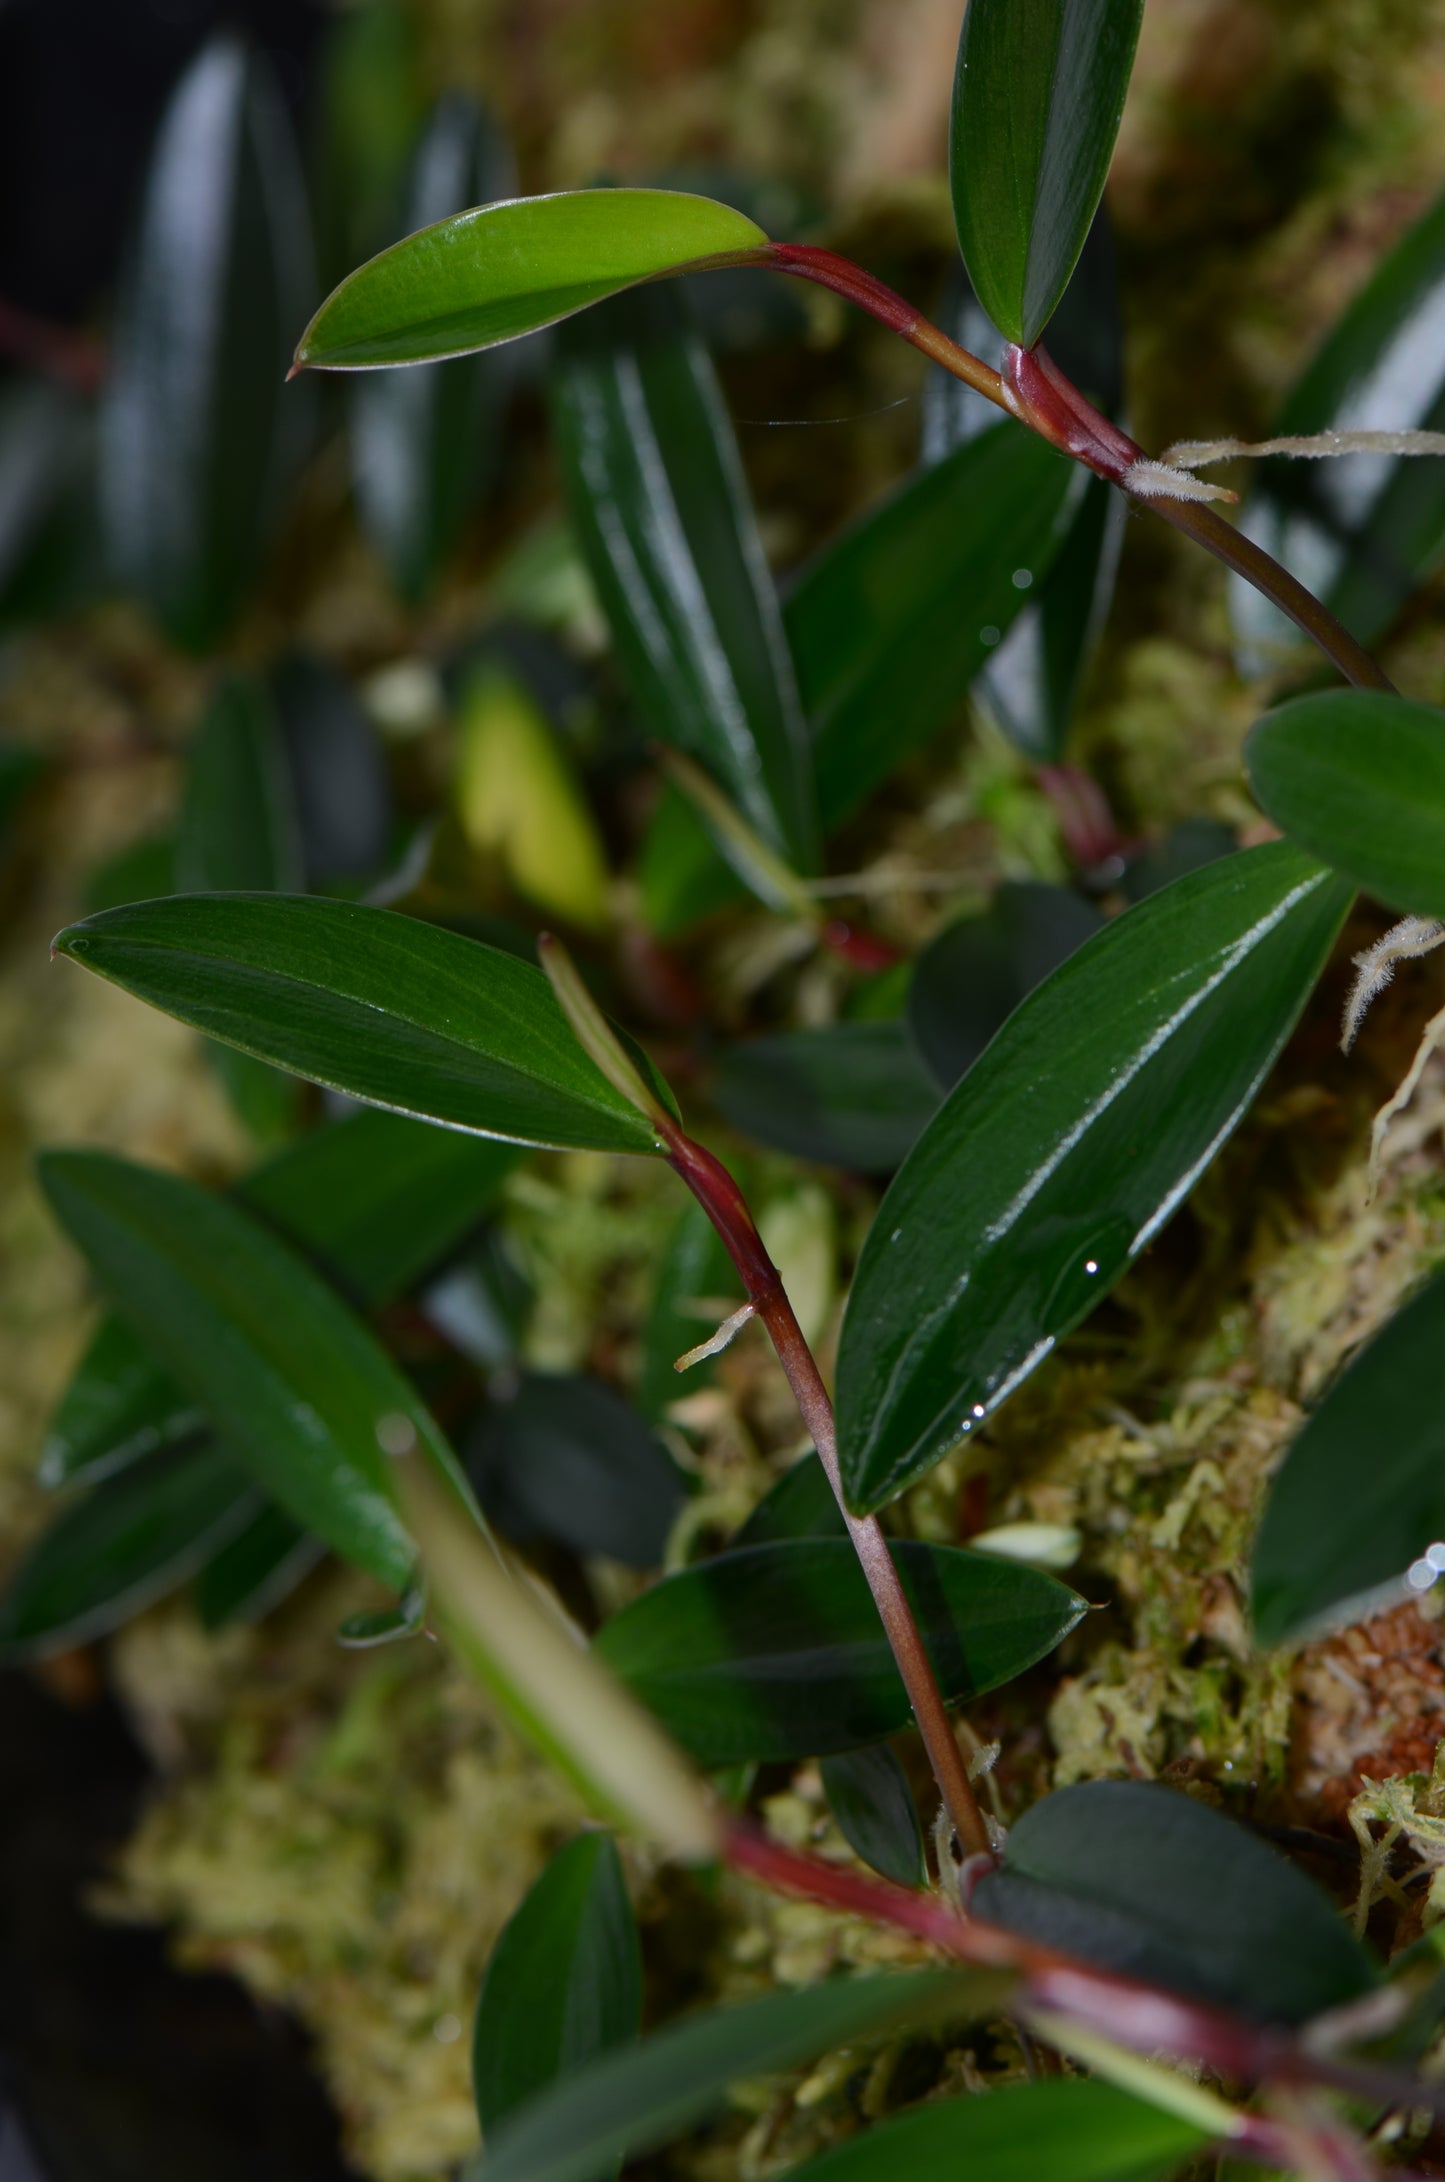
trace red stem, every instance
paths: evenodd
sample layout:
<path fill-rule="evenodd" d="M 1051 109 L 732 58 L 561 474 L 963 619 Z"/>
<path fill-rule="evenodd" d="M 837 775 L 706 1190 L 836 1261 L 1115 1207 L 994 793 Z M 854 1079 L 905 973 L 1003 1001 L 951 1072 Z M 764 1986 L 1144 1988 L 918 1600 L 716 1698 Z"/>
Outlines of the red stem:
<path fill-rule="evenodd" d="M 830 1399 L 782 1284 L 735 1180 L 713 1155 L 666 1120 L 659 1124 L 667 1142 L 669 1161 L 707 1213 L 740 1274 L 753 1308 L 767 1329 L 835 1495 L 876 1604 L 952 1826 L 968 1855 L 993 1856 L 992 1842 L 911 1607 L 877 1518 L 855 1516 L 845 1503 Z"/>

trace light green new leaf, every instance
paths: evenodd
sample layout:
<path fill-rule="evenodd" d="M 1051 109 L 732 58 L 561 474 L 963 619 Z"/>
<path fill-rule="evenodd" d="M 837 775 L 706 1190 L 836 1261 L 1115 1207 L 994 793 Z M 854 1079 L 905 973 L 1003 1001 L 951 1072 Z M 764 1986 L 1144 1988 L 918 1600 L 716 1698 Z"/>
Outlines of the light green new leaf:
<path fill-rule="evenodd" d="M 1252 730 L 1246 748 L 1251 783 L 1264 810 L 1295 840 L 1388 905 L 1427 917 L 1445 918 L 1445 710 L 1382 693 L 1340 689 L 1297 698 L 1261 719 Z"/>
<path fill-rule="evenodd" d="M 1319 975 L 1349 903 L 1349 889 L 1289 844 L 1276 843 L 1218 861 L 1177 881 L 1112 921 L 1029 995 L 950 1095 L 894 1179 L 865 1242 L 842 1330 L 837 1379 L 840 1456 L 850 1503 L 862 1513 L 881 1506 L 971 1432 L 1101 1298 L 1166 1221 L 1244 1114 Z"/>
<path fill-rule="evenodd" d="M 520 1143 L 650 1153 L 660 1149 L 652 1127 L 581 1050 L 542 972 L 507 953 L 412 918 L 355 903 L 274 895 L 208 895 L 129 905 L 65 928 L 53 948 L 213 1037 L 362 1100 L 449 1126 Z"/>
<path fill-rule="evenodd" d="M 600 2054 L 636 2038 L 642 2015 L 642 1962 L 637 1930 L 617 1849 L 608 1833 L 590 1832 L 575 1838 L 553 1857 L 501 1933 L 488 1962 L 479 1997 L 473 2037 L 473 2079 L 479 2120 L 489 2136 L 517 2109 Z"/>
<path fill-rule="evenodd" d="M 493 345 L 551 324 L 623 289 L 661 275 L 747 261 L 767 247 L 767 237 L 754 223 L 726 206 L 688 194 L 646 189 L 586 190 L 518 199 L 467 211 L 435 223 L 386 250 L 346 278 L 315 314 L 296 351 L 296 366 L 354 369 L 442 359 Z"/>
<path fill-rule="evenodd" d="M 963 257 L 978 297 L 1004 337 L 1026 349 L 1036 344 L 1065 288 L 1100 201 L 1123 109 L 1143 11 L 1143 0 L 968 0 L 960 39 L 953 97 L 950 162 L 955 221 Z"/>
<path fill-rule="evenodd" d="M 415 1554 L 396 1509 L 395 1467 L 387 1448 L 414 1443 L 442 1476 L 461 1521 L 473 1520 L 471 1497 L 452 1454 L 408 1382 L 360 1321 L 295 1252 L 236 1204 L 180 1179 L 99 1152 L 46 1152 L 37 1165 L 52 1210 L 86 1256 L 115 1308 L 207 1415 L 254 1477 L 301 1524 L 317 1532 L 341 1554 L 400 1590 L 407 1584 Z"/>

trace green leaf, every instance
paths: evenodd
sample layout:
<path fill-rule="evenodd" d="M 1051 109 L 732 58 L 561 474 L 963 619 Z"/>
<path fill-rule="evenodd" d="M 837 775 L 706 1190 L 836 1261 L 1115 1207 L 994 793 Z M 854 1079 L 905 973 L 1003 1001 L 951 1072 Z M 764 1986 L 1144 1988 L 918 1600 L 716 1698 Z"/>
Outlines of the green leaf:
<path fill-rule="evenodd" d="M 1006 339 L 1028 350 L 1037 342 L 1065 290 L 1099 204 L 1124 106 L 1144 0 L 969 0 L 959 45 L 952 108 L 950 167 L 955 221 L 964 260 L 978 298 Z"/>
<path fill-rule="evenodd" d="M 1445 549 L 1445 465 L 1436 459 L 1354 455 L 1327 461 L 1276 459 L 1259 465 L 1243 519 L 1246 532 L 1295 573 L 1363 644 L 1380 638 Z M 1325 339 L 1272 424 L 1270 436 L 1312 434 L 1328 429 L 1445 429 L 1445 362 L 1439 330 L 1445 303 L 1445 200 L 1443 195 L 1389 254 Z M 1300 642 L 1299 632 L 1249 585 L 1233 577 L 1230 602 L 1251 670 L 1260 672 Z"/>
<path fill-rule="evenodd" d="M 296 652 L 283 659 L 271 675 L 271 688 L 290 776 L 307 887 L 345 892 L 357 881 L 371 878 L 386 865 L 393 832 L 394 812 L 385 752 L 376 728 L 347 680 L 315 654 Z"/>
<path fill-rule="evenodd" d="M 903 1975 L 839 1979 L 685 2019 L 596 2062 L 531 2103 L 498 2133 L 483 2158 L 465 2171 L 467 2182 L 605 2182 L 620 2159 L 636 2159 L 678 2136 L 721 2106 L 730 2083 L 799 2066 L 821 2053 L 932 2023 L 974 2020 L 1001 2009 L 1010 1983 L 996 1973 L 931 1970 Z"/>
<path fill-rule="evenodd" d="M 501 359 L 457 359 L 424 370 L 366 375 L 354 383 L 349 419 L 352 471 L 361 521 L 403 597 L 414 603 L 426 598 L 444 561 L 456 544 L 486 472 L 495 460 L 507 376 Z M 510 150 L 493 120 L 464 92 L 451 92 L 438 101 L 412 157 L 401 226 L 406 233 L 474 206 L 494 202 L 515 185 Z"/>
<path fill-rule="evenodd" d="M 464 1238 L 489 1209 L 519 1156 L 512 1147 L 424 1126 L 385 1112 L 364 1111 L 325 1126 L 273 1158 L 237 1184 L 236 1195 L 301 1252 L 359 1308 L 372 1311 L 405 1291 Z M 41 1465 L 41 1482 L 51 1487 L 100 1477 L 199 1428 L 205 1421 L 193 1400 L 171 1379 L 129 1323 L 108 1316 L 94 1335 L 49 1424 Z"/>
<path fill-rule="evenodd" d="M 1005 419 L 943 460 L 910 476 L 887 500 L 867 512 L 804 570 L 785 605 L 785 624 L 812 730 L 824 829 L 832 832 L 946 720 L 1026 602 L 1029 593 L 1014 579 L 1021 571 L 1040 581 L 1068 532 L 1084 474 L 1034 435 Z"/>
<path fill-rule="evenodd" d="M 792 2182 L 961 2182 L 1165 2182 L 1209 2142 L 1205 2132 L 1102 2081 L 1055 2080 L 1016 2085 L 995 2094 L 929 2101 L 791 2170 Z"/>
<path fill-rule="evenodd" d="M 394 237 L 394 210 L 425 109 L 418 28 L 402 0 L 362 0 L 330 22 L 318 70 L 315 178 L 322 271 L 335 280 Z"/>
<path fill-rule="evenodd" d="M 888 1743 L 882 1742 L 822 1759 L 820 1771 L 830 1810 L 846 1840 L 863 1862 L 898 1884 L 916 1888 L 926 1882 L 923 1838 L 911 1790 L 901 1765 Z"/>
<path fill-rule="evenodd" d="M 271 540 L 309 437 L 312 401 L 283 386 L 288 341 L 313 283 L 306 195 L 284 109 L 262 63 L 229 37 L 209 43 L 186 73 L 168 106 L 147 180 L 137 245 L 122 294 L 102 416 L 102 508 L 116 570 L 179 642 L 196 651 L 214 644 L 238 609 Z"/>
<path fill-rule="evenodd" d="M 320 1540 L 297 1524 L 278 1505 L 267 1503 L 235 1537 L 228 1539 L 199 1572 L 193 1588 L 196 1610 L 204 1628 L 214 1631 L 234 1623 L 260 1620 L 289 1595 L 317 1563 L 325 1550 Z"/>
<path fill-rule="evenodd" d="M 466 1468 L 489 1519 L 516 1544 L 547 1540 L 586 1554 L 602 1554 L 635 1568 L 655 1568 L 661 1563 L 672 1526 L 687 1495 L 687 1482 L 668 1451 L 633 1407 L 600 1381 L 581 1374 L 547 1374 L 523 1372 L 503 1399 L 495 1393 L 466 1442 Z"/>
<path fill-rule="evenodd" d="M 1222 1814 L 1178 1791 L 1131 1781 L 1091 1781 L 1043 1797 L 1010 1829 L 1004 1865 L 980 1878 L 970 1899 L 977 1915 L 1114 1972 L 1198 1997 L 1259 2022 L 1296 2024 L 1374 1989 L 1379 1971 L 1326 1894 L 1284 1857 Z"/>
<path fill-rule="evenodd" d="M 1408 1569 L 1426 1585 L 1433 1580 L 1439 1541 L 1445 1538 L 1445 1412 L 1439 1393 L 1439 1358 L 1445 1354 L 1445 1273 L 1440 1272 L 1357 1354 L 1294 1439 L 1271 1486 L 1254 1551 L 1251 1581 L 1253 1627 L 1258 1643 L 1277 1645 L 1317 1626 L 1361 1617 L 1385 1588 L 1398 1596 Z"/>
<path fill-rule="evenodd" d="M 296 365 L 356 369 L 452 357 L 514 338 L 555 322 L 641 281 L 724 262 L 748 262 L 767 249 L 767 237 L 754 223 L 728 207 L 687 194 L 645 189 L 607 189 L 530 197 L 470 210 L 438 222 L 381 253 L 344 280 L 315 314 L 296 351 Z"/>
<path fill-rule="evenodd" d="M 597 2057 L 637 2037 L 642 2015 L 642 1963 L 638 1935 L 616 1847 L 608 1833 L 594 1832 L 577 1837 L 554 1856 L 499 1936 L 489 1960 L 479 1995 L 473 2038 L 473 2082 L 482 2130 L 489 2138 L 513 2112 Z"/>
<path fill-rule="evenodd" d="M 817 808 L 807 736 L 772 582 L 756 531 L 733 433 L 711 363 L 677 294 L 647 288 L 570 327 L 560 343 L 553 398 L 557 444 L 579 541 L 607 613 L 635 704 L 653 738 L 677 745 L 705 766 L 765 841 L 805 873 L 817 868 Z"/>
<path fill-rule="evenodd" d="M 837 1165 L 863 1173 L 889 1173 L 899 1165 L 936 1110 L 939 1092 L 898 1022 L 850 1021 L 757 1037 L 722 1050 L 712 1088 L 715 1105 L 733 1124 L 760 1142 L 812 1161 Z"/>
<path fill-rule="evenodd" d="M 1334 690 L 1294 699 L 1256 723 L 1247 742 L 1247 759 L 1252 788 L 1265 811 L 1292 837 L 1364 889 L 1398 909 L 1436 918 L 1445 917 L 1445 710 L 1370 691 Z"/>
<path fill-rule="evenodd" d="M 53 948 L 208 1034 L 359 1099 L 449 1126 L 523 1143 L 646 1153 L 659 1149 L 651 1126 L 581 1051 L 542 972 L 494 948 L 393 912 L 339 901 L 263 895 L 213 895 L 131 905 L 65 928 Z"/>
<path fill-rule="evenodd" d="M 112 1302 L 217 1428 L 257 1481 L 301 1524 L 323 1536 L 335 1550 L 399 1590 L 409 1582 L 412 1545 L 396 1513 L 394 1467 L 385 1448 L 415 1443 L 445 1479 L 457 1507 L 470 1509 L 470 1497 L 450 1451 L 410 1386 L 362 1324 L 303 1260 L 241 1208 L 188 1182 L 97 1152 L 48 1152 L 37 1162 L 40 1179 L 55 1214 L 89 1260 Z"/>
<path fill-rule="evenodd" d="M 675 1226 L 659 1267 L 643 1336 L 643 1352 L 638 1396 L 643 1410 L 654 1422 L 662 1420 L 673 1402 L 709 1383 L 713 1375 L 712 1359 L 702 1360 L 683 1376 L 674 1369 L 677 1358 L 700 1344 L 741 1301 L 741 1283 L 718 1233 L 701 1205 L 690 1201 Z"/>
<path fill-rule="evenodd" d="M 851 1749 L 895 1733 L 912 1719 L 909 1703 L 851 1542 L 820 1538 L 738 1549 L 664 1579 L 605 1624 L 593 1648 L 702 1765 L 720 1767 L 747 1758 L 787 1760 Z M 968 1699 L 1011 1679 L 1051 1651 L 1085 1611 L 1085 1602 L 1053 1579 L 1029 1568 L 956 1549 L 902 1541 L 891 1548 L 946 1699 Z"/>
<path fill-rule="evenodd" d="M 21 1561 L 0 1599 L 0 1655 L 28 1654 L 63 1648 L 106 1633 L 187 1579 L 258 1511 L 260 1496 L 244 1468 L 215 1449 L 187 1447 L 163 1452 L 102 1483 L 64 1510 Z"/>
<path fill-rule="evenodd" d="M 878 1508 L 966 1436 L 1089 1310 L 1163 1225 L 1244 1114 L 1319 975 L 1349 903 L 1348 889 L 1288 844 L 1273 844 L 1213 863 L 1125 912 L 1070 958 L 1022 1004 L 949 1097 L 891 1185 L 864 1244 L 842 1331 L 837 1378 L 840 1454 L 850 1502 L 860 1513 Z"/>
<path fill-rule="evenodd" d="M 814 1537 L 839 1538 L 847 1536 L 845 1521 L 828 1477 L 815 1453 L 807 1453 L 794 1462 L 763 1497 L 730 1542 L 733 1549 Z"/>
<path fill-rule="evenodd" d="M 976 1061 L 1013 1011 L 1029 993 L 1103 927 L 1099 911 L 1074 890 L 1033 881 L 1005 881 L 984 915 L 962 919 L 944 928 L 917 958 L 907 1003 L 908 1029 L 929 1070 L 943 1089 L 951 1089 Z"/>

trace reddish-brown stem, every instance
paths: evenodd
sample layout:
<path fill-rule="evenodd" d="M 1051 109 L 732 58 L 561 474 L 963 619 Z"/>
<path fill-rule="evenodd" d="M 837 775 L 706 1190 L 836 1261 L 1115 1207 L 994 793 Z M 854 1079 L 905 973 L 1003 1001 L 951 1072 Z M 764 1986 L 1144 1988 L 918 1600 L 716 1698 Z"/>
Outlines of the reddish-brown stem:
<path fill-rule="evenodd" d="M 773 243 L 755 261 L 821 285 L 845 297 L 1004 411 L 1015 414 L 1010 392 L 1000 374 L 956 343 L 883 282 L 834 252 L 808 245 Z"/>
<path fill-rule="evenodd" d="M 740 1274 L 755 1312 L 766 1327 L 841 1510 L 885 1629 L 952 1827 L 968 1855 L 992 1855 L 992 1843 L 917 1624 L 880 1525 L 874 1517 L 858 1517 L 848 1509 L 843 1493 L 832 1404 L 777 1272 L 736 1183 L 721 1162 L 669 1121 L 659 1124 L 667 1142 L 669 1161 L 706 1211 Z"/>

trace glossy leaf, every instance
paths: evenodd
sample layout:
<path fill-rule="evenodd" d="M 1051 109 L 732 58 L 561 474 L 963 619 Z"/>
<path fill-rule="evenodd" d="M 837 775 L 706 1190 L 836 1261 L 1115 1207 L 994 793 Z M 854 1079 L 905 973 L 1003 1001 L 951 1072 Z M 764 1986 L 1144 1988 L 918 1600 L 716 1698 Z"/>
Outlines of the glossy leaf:
<path fill-rule="evenodd" d="M 1258 466 L 1244 516 L 1245 530 L 1302 580 L 1362 643 L 1370 644 L 1382 635 L 1445 549 L 1445 465 L 1436 459 L 1354 455 L 1329 461 L 1274 459 Z M 1275 418 L 1269 436 L 1311 434 L 1328 429 L 1445 429 L 1445 201 L 1442 196 L 1389 254 L 1329 334 Z M 1233 578 L 1230 604 L 1252 668 L 1259 669 L 1300 641 L 1299 634 L 1251 587 Z"/>
<path fill-rule="evenodd" d="M 735 2081 L 797 2067 L 819 2054 L 931 2023 L 968 2021 L 999 2010 L 1010 1982 L 996 1973 L 931 1970 L 904 1975 L 840 1978 L 685 2019 L 598 2061 L 522 2110 L 465 2173 L 468 2182 L 604 2182 L 620 2159 L 638 2159 L 705 2119 L 723 2103 L 727 2087 Z"/>
<path fill-rule="evenodd" d="M 329 24 L 319 70 L 316 187 L 322 271 L 336 280 L 394 236 L 394 210 L 425 109 L 418 30 L 403 0 L 361 0 Z"/>
<path fill-rule="evenodd" d="M 524 1143 L 642 1152 L 658 1149 L 651 1126 L 581 1051 L 542 972 L 499 950 L 405 916 L 356 904 L 293 897 L 212 895 L 133 905 L 64 929 L 54 949 L 209 1034 L 353 1097 L 450 1126 Z"/>
<path fill-rule="evenodd" d="M 806 1454 L 796 1460 L 767 1492 L 732 1539 L 733 1549 L 814 1537 L 839 1538 L 847 1535 L 844 1519 L 828 1477 L 815 1453 Z"/>
<path fill-rule="evenodd" d="M 593 1647 L 701 1764 L 720 1767 L 749 1757 L 784 1760 L 856 1748 L 894 1733 L 911 1719 L 909 1703 L 853 1547 L 847 1540 L 814 1539 L 738 1549 L 664 1579 L 606 1623 Z M 1064 1586 L 1034 1570 L 955 1549 L 904 1541 L 893 1550 L 945 1698 L 966 1699 L 1006 1682 L 1049 1653 L 1085 1611 L 1084 1602 Z"/>
<path fill-rule="evenodd" d="M 923 1838 L 912 1793 L 900 1762 L 887 1743 L 882 1742 L 825 1758 L 819 1768 L 831 1813 L 850 1846 L 865 1863 L 902 1886 L 920 1887 L 926 1879 Z"/>
<path fill-rule="evenodd" d="M 424 599 L 459 536 L 487 470 L 495 458 L 506 379 L 500 360 L 467 358 L 416 371 L 376 373 L 359 379 L 352 390 L 349 424 L 354 484 L 363 524 L 404 598 Z M 438 102 L 411 159 L 401 225 L 404 234 L 504 197 L 515 185 L 514 161 L 494 121 L 464 92 L 452 92 Z"/>
<path fill-rule="evenodd" d="M 687 194 L 644 189 L 607 189 L 523 198 L 463 212 L 405 238 L 348 276 L 317 311 L 296 350 L 297 365 L 357 369 L 454 357 L 549 325 L 639 282 L 717 262 L 749 258 L 768 244 L 761 228 L 726 206 Z"/>
<path fill-rule="evenodd" d="M 1054 2080 L 1012 2086 L 995 2094 L 928 2101 L 791 2170 L 796 2182 L 925 2182 L 1024 2182 L 1166 2182 L 1209 2142 L 1206 2132 L 1101 2081 Z"/>
<path fill-rule="evenodd" d="M 812 1161 L 842 1166 L 863 1173 L 889 1173 L 899 1165 L 938 1107 L 938 1090 L 899 1023 L 843 1022 L 759 1037 L 723 1049 L 712 1085 L 715 1105 L 734 1125 L 761 1142 Z"/>
<path fill-rule="evenodd" d="M 1210 2001 L 1256 2021 L 1294 2024 L 1367 1993 L 1378 1981 L 1377 1967 L 1323 1891 L 1278 1852 L 1212 1808 L 1182 1793 L 1137 1781 L 1091 1781 L 1043 1797 L 1010 1830 L 1004 1865 L 982 1877 L 971 1898 L 978 1915 L 1107 1969 Z"/>
<path fill-rule="evenodd" d="M 585 1554 L 602 1554 L 639 1569 L 659 1566 L 673 1523 L 687 1495 L 687 1482 L 665 1447 L 635 1410 L 602 1382 L 581 1374 L 523 1373 L 507 1397 L 490 1400 L 467 1443 L 465 1464 L 487 1516 L 518 1545 L 546 1539 Z"/>
<path fill-rule="evenodd" d="M 1334 690 L 1294 699 L 1257 722 L 1246 748 L 1251 785 L 1263 808 L 1293 839 L 1389 905 L 1430 917 L 1445 918 L 1445 709 L 1372 691 Z"/>
<path fill-rule="evenodd" d="M 385 755 L 378 733 L 347 681 L 319 656 L 297 651 L 283 660 L 271 675 L 271 690 L 290 779 L 306 886 L 328 888 L 370 877 L 385 866 L 395 817 Z"/>
<path fill-rule="evenodd" d="M 489 665 L 472 672 L 463 685 L 458 708 L 458 750 L 454 794 L 458 818 L 469 846 L 500 868 L 516 892 L 546 914 L 595 932 L 609 923 L 609 873 L 600 833 L 564 744 L 525 683 L 516 675 Z"/>
<path fill-rule="evenodd" d="M 103 410 L 102 502 L 112 557 L 123 580 L 142 597 L 176 640 L 195 650 L 215 643 L 241 602 L 269 544 L 309 436 L 310 398 L 284 386 L 288 343 L 313 287 L 306 196 L 285 113 L 263 64 L 229 37 L 208 44 L 184 76 L 166 111 L 147 181 L 138 240 L 122 296 Z"/>
<path fill-rule="evenodd" d="M 638 1396 L 644 1412 L 656 1422 L 664 1417 L 673 1402 L 711 1382 L 712 1360 L 702 1360 L 682 1376 L 674 1369 L 678 1357 L 699 1345 L 741 1301 L 741 1282 L 721 1240 L 702 1206 L 690 1201 L 675 1226 L 659 1267 L 643 1336 L 643 1351 Z"/>
<path fill-rule="evenodd" d="M 1028 994 L 1102 928 L 1101 914 L 1076 891 L 1033 881 L 1005 881 L 985 914 L 947 925 L 918 957 L 907 1001 L 907 1028 L 937 1083 L 949 1090 L 971 1067 L 1012 1012 Z"/>
<path fill-rule="evenodd" d="M 317 1564 L 325 1550 L 321 1540 L 303 1528 L 273 1502 L 263 1506 L 243 1529 L 227 1540 L 199 1572 L 193 1588 L 196 1610 L 203 1626 L 212 1631 L 240 1622 L 259 1620 L 279 1605 Z"/>
<path fill-rule="evenodd" d="M 257 1513 L 261 1496 L 243 1466 L 213 1448 L 187 1447 L 161 1453 L 108 1480 L 66 1508 L 20 1562 L 0 1598 L 0 1654 L 34 1653 L 67 1647 L 104 1634 L 181 1583 Z"/>
<path fill-rule="evenodd" d="M 1088 1311 L 1167 1220 L 1245 1112 L 1319 975 L 1349 903 L 1348 889 L 1288 844 L 1271 844 L 1205 867 L 1123 914 L 1077 952 L 1024 1002 L 949 1097 L 889 1188 L 865 1243 L 842 1329 L 837 1380 L 841 1464 L 851 1503 L 862 1512 L 881 1506 L 970 1432 Z"/>
<path fill-rule="evenodd" d="M 366 1110 L 330 1124 L 269 1160 L 237 1184 L 236 1195 L 364 1310 L 375 1309 L 408 1289 L 482 1219 L 519 1156 L 511 1147 L 419 1125 L 396 1115 Z M 89 1482 L 199 1428 L 205 1420 L 193 1401 L 171 1378 L 129 1324 L 108 1316 L 97 1330 L 49 1424 L 41 1466 L 42 1482 L 53 1487 L 84 1477 Z"/>
<path fill-rule="evenodd" d="M 489 2138 L 512 2113 L 595 2058 L 637 2037 L 642 2015 L 642 1963 L 638 1935 L 616 1847 L 608 1834 L 594 1831 L 572 1840 L 553 1857 L 498 1937 L 481 1986 L 473 2036 L 473 2079 L 480 2124 Z"/>
<path fill-rule="evenodd" d="M 1006 339 L 1027 349 L 1035 345 L 1064 292 L 1099 204 L 1124 106 L 1144 0 L 969 0 L 959 46 L 952 107 L 950 164 L 955 223 L 964 260 L 978 298 Z"/>
<path fill-rule="evenodd" d="M 803 872 L 817 866 L 817 813 L 807 734 L 770 576 L 756 530 L 731 426 L 710 361 L 676 293 L 650 287 L 580 321 L 562 338 L 554 391 L 556 437 L 574 523 L 611 626 L 634 701 L 651 736 L 681 748 L 706 767 L 763 839 Z"/>
<path fill-rule="evenodd" d="M 1292 1443 L 1271 1486 L 1254 1551 L 1251 1582 L 1253 1627 L 1260 1644 L 1280 1644 L 1316 1626 L 1362 1617 L 1383 1590 L 1399 1594 L 1408 1569 L 1431 1582 L 1440 1541 L 1445 1540 L 1445 1410 L 1439 1396 L 1439 1359 L 1445 1352 L 1445 1277 L 1440 1272 L 1363 1348 L 1327 1392 Z"/>
<path fill-rule="evenodd" d="M 323 1536 L 335 1550 L 398 1589 L 406 1587 L 414 1553 L 395 1506 L 394 1466 L 384 1446 L 413 1442 L 445 1479 L 459 1512 L 471 1505 L 454 1458 L 407 1381 L 360 1322 L 299 1256 L 240 1207 L 178 1178 L 96 1152 L 49 1152 L 39 1162 L 40 1178 L 53 1210 L 88 1259 L 114 1305 L 215 1425 L 255 1479 L 301 1524 Z"/>

